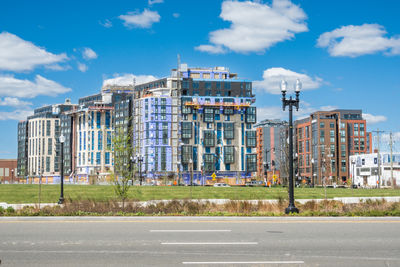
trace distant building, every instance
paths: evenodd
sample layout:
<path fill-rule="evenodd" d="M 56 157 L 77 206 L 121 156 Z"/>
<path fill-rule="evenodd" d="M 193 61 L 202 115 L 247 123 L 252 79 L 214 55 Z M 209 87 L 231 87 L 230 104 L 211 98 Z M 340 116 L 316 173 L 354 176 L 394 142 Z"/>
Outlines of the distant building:
<path fill-rule="evenodd" d="M 181 64 L 178 70 L 172 70 L 171 76 L 153 81 L 129 86 L 104 85 L 100 93 L 80 98 L 77 105 L 66 103 L 47 106 L 35 109 L 34 114 L 18 124 L 18 176 L 28 177 L 27 182 L 38 182 L 41 176 L 44 183 L 56 183 L 60 181 L 60 135 L 65 136 L 63 153 L 64 159 L 64 173 L 61 175 L 66 183 L 84 183 L 101 182 L 111 175 L 114 169 L 113 137 L 117 131 L 132 135 L 131 144 L 137 159 L 143 159 L 136 170 L 140 170 L 147 180 L 159 183 L 169 181 L 190 183 L 192 173 L 194 183 L 207 184 L 217 181 L 225 181 L 231 183 L 243 183 L 257 173 L 256 132 L 253 126 L 256 121 L 256 110 L 251 81 L 238 78 L 236 74 L 223 67 L 209 68 L 188 68 L 186 64 Z M 125 160 L 136 161 L 134 157 Z"/>
<path fill-rule="evenodd" d="M 392 174 L 393 176 L 393 182 L 396 187 L 400 185 L 400 153 L 393 153 L 392 157 L 393 161 L 391 165 L 391 158 L 390 153 L 386 152 L 380 152 L 380 167 L 378 164 L 378 154 L 376 153 L 363 154 L 350 156 L 350 177 L 352 177 L 352 184 L 362 187 L 373 188 L 377 187 L 379 183 L 379 176 L 380 178 L 380 186 L 385 187 L 392 186 Z M 380 168 L 380 174 L 379 171 L 379 166 Z"/>
<path fill-rule="evenodd" d="M 15 159 L 0 159 L 0 184 L 8 184 L 15 183 L 19 181 L 19 179 L 17 176 L 17 160 Z"/>
<path fill-rule="evenodd" d="M 281 166 L 285 165 L 286 161 L 285 150 L 287 146 L 285 144 L 287 137 L 288 124 L 286 121 L 265 119 L 254 126 L 257 130 L 257 157 L 258 161 L 257 166 L 257 175 L 266 179 L 271 183 L 277 183 L 280 179 L 280 174 L 284 175 L 285 171 L 281 172 Z"/>
<path fill-rule="evenodd" d="M 371 152 L 371 133 L 367 132 L 367 124 L 365 119 L 363 119 L 361 110 L 338 110 L 313 112 L 309 117 L 295 121 L 295 133 L 298 174 L 297 173 L 298 180 L 302 180 L 313 184 L 320 185 L 325 182 L 329 184 L 335 183 L 340 184 L 346 183 L 349 176 L 349 156 L 363 154 Z"/>
<path fill-rule="evenodd" d="M 60 131 L 60 116 L 65 112 L 72 110 L 75 105 L 71 104 L 68 98 L 63 104 L 57 104 L 41 107 L 34 110 L 34 114 L 28 117 L 26 123 L 26 132 L 24 129 L 25 122 L 20 122 L 18 130 L 19 149 L 18 160 L 21 164 L 19 165 L 18 172 L 19 177 L 23 177 L 26 175 L 28 178 L 27 182 L 39 182 L 39 178 L 42 177 L 45 183 L 53 183 L 59 181 L 60 153 L 60 145 L 59 141 Z M 25 148 L 23 148 L 24 138 L 25 140 Z M 24 149 L 27 151 L 24 156 Z M 26 162 L 25 166 L 22 162 Z"/>

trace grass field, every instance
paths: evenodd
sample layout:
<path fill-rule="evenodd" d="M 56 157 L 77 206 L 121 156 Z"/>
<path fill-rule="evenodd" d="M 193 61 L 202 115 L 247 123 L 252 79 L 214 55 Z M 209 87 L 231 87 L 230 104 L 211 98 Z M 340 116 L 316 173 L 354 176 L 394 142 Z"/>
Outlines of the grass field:
<path fill-rule="evenodd" d="M 249 200 L 287 198 L 287 188 L 277 187 L 273 188 L 257 187 L 232 187 L 226 188 L 204 187 L 196 186 L 192 188 L 192 199 L 216 199 Z M 143 186 L 143 187 L 133 186 L 129 189 L 129 200 L 142 200 L 177 199 L 190 199 L 190 187 Z M 64 185 L 64 197 L 74 200 L 87 200 L 104 201 L 116 199 L 113 186 L 85 185 Z M 37 203 L 39 194 L 39 185 L 12 185 L 0 184 L 0 202 L 15 203 Z M 340 197 L 365 197 L 400 196 L 400 189 L 367 189 L 327 188 L 327 198 Z M 41 185 L 41 203 L 54 203 L 58 201 L 60 193 L 60 185 Z M 325 197 L 324 188 L 295 188 L 295 198 L 300 199 L 322 199 Z"/>

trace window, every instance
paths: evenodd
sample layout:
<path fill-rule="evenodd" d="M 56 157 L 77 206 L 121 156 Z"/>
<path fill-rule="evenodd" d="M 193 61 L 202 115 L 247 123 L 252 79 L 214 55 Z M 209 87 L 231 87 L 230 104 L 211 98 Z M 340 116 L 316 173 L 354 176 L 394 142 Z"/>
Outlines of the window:
<path fill-rule="evenodd" d="M 168 123 L 163 123 L 162 126 L 162 139 L 163 145 L 168 145 Z"/>
<path fill-rule="evenodd" d="M 352 135 L 357 136 L 359 135 L 358 130 L 358 124 L 356 123 L 354 123 L 354 134 Z"/>
<path fill-rule="evenodd" d="M 257 170 L 257 154 L 249 154 L 247 155 L 246 156 L 246 168 L 247 172 L 256 172 Z"/>
<path fill-rule="evenodd" d="M 246 110 L 246 123 L 255 123 L 256 121 L 256 107 L 248 107 Z"/>
<path fill-rule="evenodd" d="M 52 155 L 52 138 L 48 138 L 48 153 L 46 154 L 51 155 Z"/>
<path fill-rule="evenodd" d="M 215 146 L 215 135 L 213 130 L 204 130 L 203 133 L 203 138 L 204 140 L 203 145 L 206 147 L 211 147 Z"/>
<path fill-rule="evenodd" d="M 256 147 L 256 131 L 246 131 L 246 146 L 249 147 Z"/>
<path fill-rule="evenodd" d="M 303 128 L 298 128 L 298 133 L 299 139 L 303 139 Z"/>
<path fill-rule="evenodd" d="M 340 127 L 341 129 L 345 129 L 345 123 L 340 123 Z"/>
<path fill-rule="evenodd" d="M 224 146 L 224 162 L 225 164 L 229 164 L 234 163 L 234 146 Z"/>
<path fill-rule="evenodd" d="M 192 146 L 186 145 L 185 145 L 181 147 L 182 149 L 182 164 L 187 164 L 189 163 L 191 158 Z"/>
<path fill-rule="evenodd" d="M 96 119 L 97 129 L 100 129 L 101 125 L 101 114 L 102 113 L 98 112 L 96 114 Z"/>
<path fill-rule="evenodd" d="M 320 128 L 324 128 L 325 125 L 324 122 L 320 122 Z"/>
<path fill-rule="evenodd" d="M 192 88 L 195 89 L 199 89 L 199 82 L 197 81 L 193 81 L 192 84 Z"/>
<path fill-rule="evenodd" d="M 110 164 L 110 152 L 105 152 L 105 164 L 108 164 L 106 165 Z"/>
<path fill-rule="evenodd" d="M 330 128 L 333 129 L 334 129 L 334 123 L 332 122 L 330 122 Z"/>
<path fill-rule="evenodd" d="M 50 128 L 51 124 L 51 122 L 52 121 L 48 120 L 46 122 L 46 135 L 49 136 L 50 136 L 51 132 Z"/>
<path fill-rule="evenodd" d="M 234 123 L 225 123 L 223 124 L 224 130 L 224 139 L 234 139 Z"/>
<path fill-rule="evenodd" d="M 96 165 L 101 165 L 101 153 L 100 152 L 96 152 Z"/>
<path fill-rule="evenodd" d="M 310 144 L 309 140 L 306 140 L 306 152 L 310 152 Z"/>
<path fill-rule="evenodd" d="M 304 145 L 303 141 L 299 141 L 298 144 L 298 153 L 303 153 L 304 149 Z"/>
<path fill-rule="evenodd" d="M 46 157 L 46 172 L 50 172 L 50 157 Z"/>
<path fill-rule="evenodd" d="M 188 114 L 192 113 L 192 111 L 191 107 L 186 105 L 186 103 L 189 103 L 193 100 L 190 98 L 183 98 L 182 101 L 182 114 Z"/>
<path fill-rule="evenodd" d="M 365 148 L 365 138 L 361 137 L 360 140 L 360 150 L 364 150 Z"/>
<path fill-rule="evenodd" d="M 183 80 L 182 83 L 182 89 L 189 89 L 189 84 L 188 80 Z"/>
<path fill-rule="evenodd" d="M 341 160 L 341 170 L 342 172 L 346 172 L 346 160 Z"/>
<path fill-rule="evenodd" d="M 98 150 L 102 150 L 103 146 L 102 143 L 103 135 L 101 131 L 99 131 L 98 134 Z"/>
<path fill-rule="evenodd" d="M 204 157 L 204 170 L 210 172 L 215 170 L 215 156 L 212 154 L 205 153 L 203 157 Z"/>
<path fill-rule="evenodd" d="M 182 122 L 182 139 L 191 139 L 192 137 L 192 123 L 190 122 Z"/>
<path fill-rule="evenodd" d="M 305 130 L 306 129 L 305 135 L 306 133 L 306 138 L 309 138 L 310 136 L 310 134 L 309 129 L 310 131 L 309 126 L 306 126 Z"/>
<path fill-rule="evenodd" d="M 111 133 L 109 130 L 107 133 L 107 149 L 110 150 L 112 145 Z"/>
<path fill-rule="evenodd" d="M 105 124 L 107 129 L 111 128 L 110 127 L 110 113 L 108 110 L 105 114 Z"/>
<path fill-rule="evenodd" d="M 346 157 L 346 148 L 345 144 L 341 144 L 340 146 L 341 150 L 341 157 Z"/>
<path fill-rule="evenodd" d="M 231 83 L 229 82 L 224 82 L 224 86 L 225 90 L 230 90 L 231 88 Z"/>
<path fill-rule="evenodd" d="M 211 90 L 211 82 L 205 82 L 205 89 L 207 90 Z"/>
<path fill-rule="evenodd" d="M 214 122 L 214 109 L 210 108 L 204 108 L 204 122 L 208 122 L 209 123 Z"/>
<path fill-rule="evenodd" d="M 229 107 L 230 108 L 224 108 L 223 113 L 226 115 L 233 115 L 234 113 L 234 109 Z"/>

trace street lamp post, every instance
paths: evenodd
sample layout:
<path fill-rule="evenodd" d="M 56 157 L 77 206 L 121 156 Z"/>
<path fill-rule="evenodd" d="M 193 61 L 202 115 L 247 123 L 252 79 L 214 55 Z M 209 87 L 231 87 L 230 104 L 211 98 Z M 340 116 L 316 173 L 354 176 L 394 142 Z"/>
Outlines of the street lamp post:
<path fill-rule="evenodd" d="M 282 107 L 284 111 L 286 106 L 290 107 L 289 108 L 289 206 L 285 210 L 285 214 L 294 213 L 298 213 L 299 211 L 295 206 L 294 199 L 294 195 L 293 172 L 293 120 L 292 116 L 293 110 L 293 105 L 298 111 L 299 105 L 299 97 L 301 86 L 300 82 L 297 78 L 295 89 L 296 98 L 293 100 L 291 95 L 289 99 L 286 99 L 286 94 L 287 84 L 284 80 L 281 82 L 282 102 Z"/>
<path fill-rule="evenodd" d="M 60 197 L 58 203 L 59 204 L 63 204 L 64 200 L 64 194 L 63 196 L 64 190 L 63 186 L 64 174 L 64 147 L 65 137 L 66 136 L 62 135 L 59 137 L 60 145 L 61 143 L 60 161 L 60 182 L 61 188 Z"/>
<path fill-rule="evenodd" d="M 142 184 L 142 179 L 141 166 L 143 161 L 143 157 L 141 155 L 137 155 L 136 157 L 139 167 L 139 177 L 140 187 Z"/>
<path fill-rule="evenodd" d="M 12 167 L 11 172 L 11 184 L 13 184 L 14 176 L 14 170 Z"/>

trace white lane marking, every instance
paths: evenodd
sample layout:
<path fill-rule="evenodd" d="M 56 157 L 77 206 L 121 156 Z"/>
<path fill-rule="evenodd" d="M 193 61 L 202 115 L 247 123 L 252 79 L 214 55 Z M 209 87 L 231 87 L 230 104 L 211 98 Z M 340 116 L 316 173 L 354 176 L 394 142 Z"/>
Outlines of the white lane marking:
<path fill-rule="evenodd" d="M 176 233 L 183 232 L 230 232 L 233 230 L 150 230 L 150 232 L 178 232 Z"/>
<path fill-rule="evenodd" d="M 162 245 L 256 245 L 259 243 L 257 242 L 163 242 Z"/>
<path fill-rule="evenodd" d="M 190 264 L 193 265 L 212 264 L 216 265 L 217 264 L 304 264 L 304 261 L 246 261 L 248 262 L 245 261 L 241 262 L 182 262 L 182 264 L 186 264 L 186 265 Z"/>

